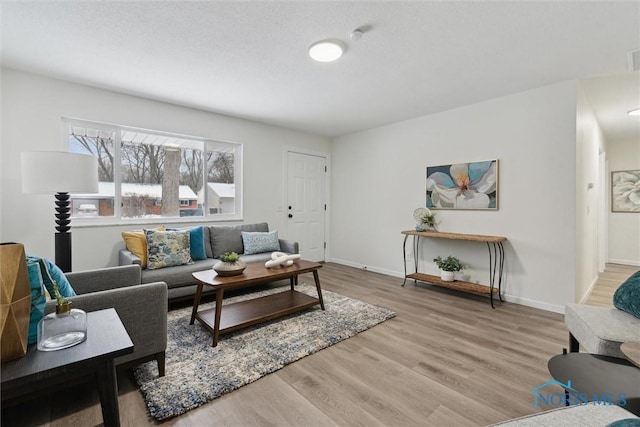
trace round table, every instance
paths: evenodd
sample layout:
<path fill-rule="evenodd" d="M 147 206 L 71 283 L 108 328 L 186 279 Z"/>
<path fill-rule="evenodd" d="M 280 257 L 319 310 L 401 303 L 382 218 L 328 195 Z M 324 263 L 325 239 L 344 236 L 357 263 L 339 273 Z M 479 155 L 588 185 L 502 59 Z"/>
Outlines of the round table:
<path fill-rule="evenodd" d="M 554 379 L 564 384 L 571 380 L 571 388 L 586 395 L 589 401 L 596 400 L 600 397 L 609 395 L 616 397 L 623 393 L 626 403 L 623 407 L 636 415 L 640 416 L 640 369 L 625 359 L 586 353 L 568 353 L 554 356 L 548 361 L 548 368 L 551 375 Z"/>
<path fill-rule="evenodd" d="M 638 367 L 640 367 L 640 341 L 629 341 L 631 342 L 626 342 L 622 344 L 620 348 L 622 352 L 628 360 Z"/>

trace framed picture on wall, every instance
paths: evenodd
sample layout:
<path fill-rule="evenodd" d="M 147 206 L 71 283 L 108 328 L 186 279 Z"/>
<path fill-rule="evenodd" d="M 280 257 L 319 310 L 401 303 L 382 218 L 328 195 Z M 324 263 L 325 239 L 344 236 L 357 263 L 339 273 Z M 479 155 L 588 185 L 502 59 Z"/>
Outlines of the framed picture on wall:
<path fill-rule="evenodd" d="M 611 172 L 611 212 L 631 212 L 640 213 L 640 170 L 628 170 L 624 171 L 615 171 Z"/>
<path fill-rule="evenodd" d="M 498 159 L 485 161 L 431 166 L 426 167 L 426 207 L 430 209 L 478 210 L 498 210 Z"/>

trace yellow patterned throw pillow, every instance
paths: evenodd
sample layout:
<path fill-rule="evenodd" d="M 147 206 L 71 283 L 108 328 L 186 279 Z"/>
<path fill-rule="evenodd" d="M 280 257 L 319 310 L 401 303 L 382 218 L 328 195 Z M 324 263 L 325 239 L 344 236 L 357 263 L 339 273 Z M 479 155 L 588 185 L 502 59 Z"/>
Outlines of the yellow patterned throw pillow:
<path fill-rule="evenodd" d="M 144 230 L 147 239 L 148 255 L 148 268 L 149 270 L 194 263 L 190 254 L 190 234 L 189 230 L 179 231 L 168 231 Z"/>
<path fill-rule="evenodd" d="M 148 260 L 147 242 L 144 230 L 134 230 L 121 233 L 126 245 L 127 249 L 136 256 L 141 259 L 141 268 L 147 268 Z M 163 231 L 166 229 L 164 225 L 162 225 L 152 230 Z"/>

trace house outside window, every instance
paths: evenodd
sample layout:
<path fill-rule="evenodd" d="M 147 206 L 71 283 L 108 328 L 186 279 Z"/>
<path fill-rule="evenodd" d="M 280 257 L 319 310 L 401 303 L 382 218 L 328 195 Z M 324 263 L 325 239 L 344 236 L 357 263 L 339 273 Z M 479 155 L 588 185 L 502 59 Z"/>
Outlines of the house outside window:
<path fill-rule="evenodd" d="M 241 219 L 242 207 L 241 182 L 242 172 L 242 144 L 213 140 L 71 119 L 63 119 L 63 138 L 69 151 L 92 155 L 97 158 L 99 170 L 99 194 L 72 194 L 72 218 L 77 219 L 80 224 L 135 222 L 162 222 L 168 219 L 217 220 Z M 226 186 L 223 199 L 210 190 L 212 186 Z"/>

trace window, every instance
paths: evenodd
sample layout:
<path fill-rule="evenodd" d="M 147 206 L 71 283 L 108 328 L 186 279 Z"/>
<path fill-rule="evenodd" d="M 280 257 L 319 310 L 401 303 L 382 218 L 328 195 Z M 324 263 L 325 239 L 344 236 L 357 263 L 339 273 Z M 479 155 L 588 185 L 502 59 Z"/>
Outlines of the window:
<path fill-rule="evenodd" d="M 211 220 L 240 219 L 242 202 L 239 183 L 241 176 L 242 146 L 238 144 L 132 128 L 68 119 L 63 119 L 64 137 L 70 152 L 90 154 L 97 158 L 99 170 L 99 194 L 72 194 L 72 216 L 88 223 L 128 220 L 143 220 L 150 223 L 157 219 L 192 217 Z"/>

